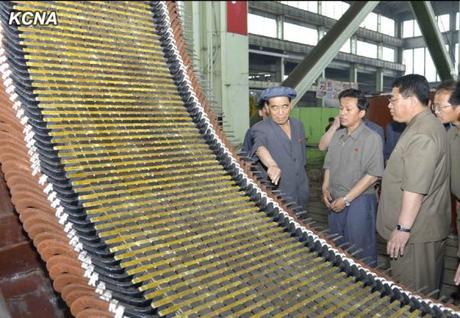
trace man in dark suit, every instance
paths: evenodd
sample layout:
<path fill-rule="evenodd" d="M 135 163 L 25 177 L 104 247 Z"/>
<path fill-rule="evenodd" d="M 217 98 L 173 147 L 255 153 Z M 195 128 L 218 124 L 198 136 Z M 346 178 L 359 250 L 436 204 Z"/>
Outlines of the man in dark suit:
<path fill-rule="evenodd" d="M 265 167 L 270 181 L 284 193 L 291 199 L 301 206 L 306 209 L 309 196 L 309 183 L 305 168 L 306 162 L 306 144 L 303 124 L 299 121 L 288 117 L 292 109 L 291 99 L 296 97 L 296 92 L 293 88 L 279 86 L 266 89 L 260 96 L 259 101 L 264 103 L 269 113 L 269 117 L 253 126 L 252 131 L 254 138 L 254 143 L 250 154 L 255 154 Z"/>

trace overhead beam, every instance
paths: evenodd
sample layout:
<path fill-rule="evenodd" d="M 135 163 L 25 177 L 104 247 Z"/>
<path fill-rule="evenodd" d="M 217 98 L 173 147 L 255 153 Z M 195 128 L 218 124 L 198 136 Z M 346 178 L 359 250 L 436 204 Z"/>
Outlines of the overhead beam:
<path fill-rule="evenodd" d="M 448 52 L 445 47 L 443 36 L 439 30 L 433 9 L 429 1 L 410 1 L 411 6 L 418 23 L 428 49 L 430 53 L 440 78 L 442 81 L 456 78 L 454 66 Z"/>
<path fill-rule="evenodd" d="M 332 61 L 348 38 L 349 38 L 355 33 L 359 26 L 368 14 L 373 11 L 380 1 L 355 1 L 344 14 L 329 31 L 318 43 L 306 57 L 297 66 L 283 83 L 283 85 L 293 87 L 297 90 L 298 96 L 293 101 L 294 106 L 305 93 L 309 90 L 311 86 L 321 74 L 328 64 Z"/>

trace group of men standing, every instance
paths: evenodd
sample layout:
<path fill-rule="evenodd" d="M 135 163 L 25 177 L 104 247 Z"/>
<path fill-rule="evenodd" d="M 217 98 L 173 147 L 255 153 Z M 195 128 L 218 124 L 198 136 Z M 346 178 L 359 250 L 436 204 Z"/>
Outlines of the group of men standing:
<path fill-rule="evenodd" d="M 392 278 L 411 288 L 435 295 L 441 284 L 445 243 L 450 230 L 451 218 L 451 193 L 460 199 L 460 85 L 452 81 L 443 83 L 437 89 L 432 106 L 435 116 L 430 108 L 429 96 L 430 92 L 427 80 L 422 75 L 410 74 L 397 79 L 393 84 L 388 106 L 393 120 L 406 126 L 389 157 L 384 159 L 384 140 L 365 119 L 369 103 L 360 90 L 348 89 L 339 94 L 340 107 L 339 122 L 335 122 L 319 148 L 328 149 L 324 162 L 324 177 L 322 187 L 323 201 L 329 210 L 328 217 L 330 232 L 337 236 L 336 241 L 341 246 L 348 244 L 354 249 L 354 254 L 370 266 L 377 266 L 376 230 L 387 242 L 387 253 L 390 257 Z M 269 180 L 290 198 L 303 207 L 307 207 L 309 192 L 308 178 L 306 174 L 305 136 L 302 122 L 288 117 L 292 107 L 291 100 L 297 96 L 293 89 L 285 87 L 275 87 L 264 90 L 258 101 L 267 115 L 266 119 L 256 124 L 248 131 L 243 151 L 259 160 L 265 168 Z M 460 284 L 460 265 L 454 280 L 456 284 Z M 377 193 L 377 185 L 381 182 L 380 197 Z M 447 134 L 444 125 L 452 125 Z"/>

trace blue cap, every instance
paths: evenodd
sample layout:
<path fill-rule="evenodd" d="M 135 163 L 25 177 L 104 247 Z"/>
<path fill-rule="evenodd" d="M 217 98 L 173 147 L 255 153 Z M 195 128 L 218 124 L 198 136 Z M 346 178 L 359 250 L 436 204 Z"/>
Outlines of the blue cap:
<path fill-rule="evenodd" d="M 265 89 L 261 94 L 258 100 L 258 104 L 260 105 L 268 101 L 269 99 L 274 97 L 285 96 L 291 99 L 291 100 L 295 98 L 297 95 L 294 89 L 289 87 L 279 86 L 277 87 L 273 87 Z"/>

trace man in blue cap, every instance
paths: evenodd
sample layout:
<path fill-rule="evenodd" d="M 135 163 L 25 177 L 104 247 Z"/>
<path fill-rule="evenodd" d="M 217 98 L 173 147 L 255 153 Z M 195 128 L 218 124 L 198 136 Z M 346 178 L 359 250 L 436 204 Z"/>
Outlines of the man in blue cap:
<path fill-rule="evenodd" d="M 306 146 L 303 123 L 295 119 L 289 118 L 292 107 L 291 100 L 296 97 L 296 92 L 293 88 L 279 86 L 266 89 L 262 93 L 259 99 L 259 103 L 264 103 L 268 111 L 269 115 L 267 119 L 257 123 L 252 128 L 252 133 L 254 137 L 254 143 L 251 150 L 251 156 L 255 154 L 267 170 L 267 174 L 271 182 L 281 191 L 288 202 L 293 200 L 306 210 L 309 196 L 309 186 L 308 179 L 305 168 L 306 162 Z"/>

